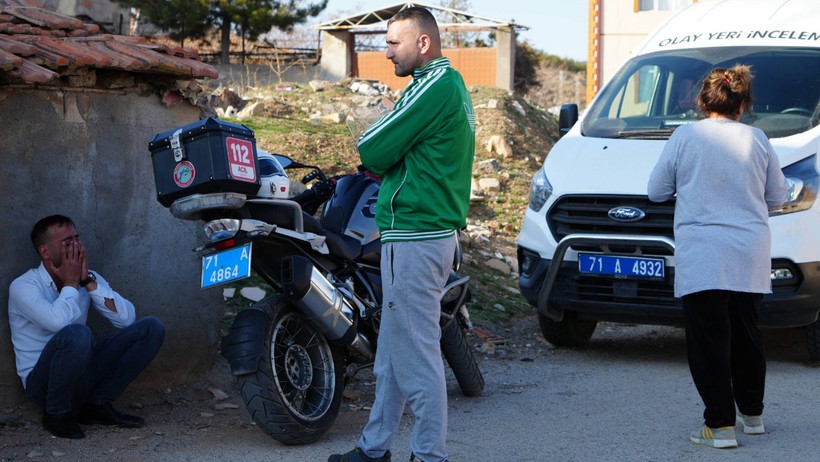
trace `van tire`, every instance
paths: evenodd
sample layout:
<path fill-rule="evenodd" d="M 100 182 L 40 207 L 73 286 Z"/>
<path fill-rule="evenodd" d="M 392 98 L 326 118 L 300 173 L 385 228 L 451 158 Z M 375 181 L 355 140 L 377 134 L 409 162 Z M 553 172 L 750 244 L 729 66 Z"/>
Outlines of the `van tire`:
<path fill-rule="evenodd" d="M 555 321 L 541 314 L 538 315 L 539 323 L 542 334 L 547 341 L 557 347 L 576 347 L 584 345 L 589 341 L 597 325 L 597 321 L 582 320 L 578 320 L 577 312 L 569 311 L 564 311 L 563 318 L 561 321 Z"/>
<path fill-rule="evenodd" d="M 811 363 L 820 363 L 820 320 L 806 326 L 806 336 L 809 359 Z"/>

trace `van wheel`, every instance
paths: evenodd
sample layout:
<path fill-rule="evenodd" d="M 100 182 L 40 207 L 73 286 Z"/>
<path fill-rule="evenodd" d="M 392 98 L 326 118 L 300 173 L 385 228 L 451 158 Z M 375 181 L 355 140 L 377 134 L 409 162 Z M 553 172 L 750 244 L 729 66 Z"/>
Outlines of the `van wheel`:
<path fill-rule="evenodd" d="M 820 363 L 820 320 L 806 326 L 806 336 L 809 359 L 813 363 Z"/>
<path fill-rule="evenodd" d="M 558 347 L 574 347 L 581 346 L 587 343 L 591 337 L 597 325 L 597 321 L 578 320 L 577 313 L 570 311 L 564 311 L 563 321 L 557 322 L 545 316 L 538 314 L 539 323 L 542 334 L 547 341 Z"/>

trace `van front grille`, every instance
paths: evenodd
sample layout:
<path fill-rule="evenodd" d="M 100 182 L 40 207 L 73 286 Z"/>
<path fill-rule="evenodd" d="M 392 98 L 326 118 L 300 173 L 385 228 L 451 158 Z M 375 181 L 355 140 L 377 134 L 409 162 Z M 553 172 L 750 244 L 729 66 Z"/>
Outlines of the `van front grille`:
<path fill-rule="evenodd" d="M 580 233 L 591 234 L 641 235 L 663 236 L 673 239 L 674 200 L 661 203 L 651 202 L 647 196 L 589 195 L 570 195 L 563 197 L 552 206 L 547 215 L 548 224 L 554 238 L 558 241 L 567 235 Z M 609 217 L 609 211 L 618 207 L 630 207 L 639 209 L 645 213 L 644 218 L 634 222 L 625 222 L 617 221 Z M 661 255 L 671 255 L 670 251 L 662 247 L 642 247 L 640 252 L 633 246 L 608 246 L 607 251 L 612 253 L 631 254 L 639 253 Z M 577 251 L 602 251 L 598 245 L 571 246 Z"/>

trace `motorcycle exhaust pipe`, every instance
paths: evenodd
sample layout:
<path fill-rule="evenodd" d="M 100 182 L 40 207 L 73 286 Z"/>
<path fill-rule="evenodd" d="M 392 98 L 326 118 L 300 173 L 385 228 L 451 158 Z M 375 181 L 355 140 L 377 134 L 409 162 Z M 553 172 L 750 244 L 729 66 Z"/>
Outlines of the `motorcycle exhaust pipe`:
<path fill-rule="evenodd" d="M 284 292 L 293 302 L 302 314 L 306 316 L 311 323 L 316 326 L 329 341 L 342 343 L 350 345 L 354 351 L 367 360 L 371 360 L 374 355 L 373 349 L 366 337 L 358 333 L 353 321 L 354 317 L 354 309 L 344 295 L 325 277 L 314 266 L 309 259 L 299 256 L 289 256 L 282 259 L 281 266 L 281 279 Z"/>

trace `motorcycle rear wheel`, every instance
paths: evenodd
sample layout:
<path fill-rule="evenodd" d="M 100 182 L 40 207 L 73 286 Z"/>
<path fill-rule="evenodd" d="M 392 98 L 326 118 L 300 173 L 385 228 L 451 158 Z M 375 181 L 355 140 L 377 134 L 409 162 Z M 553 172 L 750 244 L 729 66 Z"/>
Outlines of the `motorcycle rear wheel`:
<path fill-rule="evenodd" d="M 485 381 L 471 349 L 467 341 L 464 330 L 460 322 L 456 319 L 442 327 L 441 339 L 440 343 L 442 352 L 454 375 L 464 395 L 470 397 L 480 396 L 483 392 Z"/>
<path fill-rule="evenodd" d="M 271 302 L 267 308 L 272 319 L 266 331 L 264 354 L 260 357 L 258 371 L 238 377 L 241 394 L 247 408 L 253 419 L 262 430 L 281 443 L 291 445 L 307 444 L 320 438 L 334 423 L 339 413 L 342 400 L 344 364 L 341 352 L 338 348 L 331 346 L 320 332 L 292 306 Z"/>

